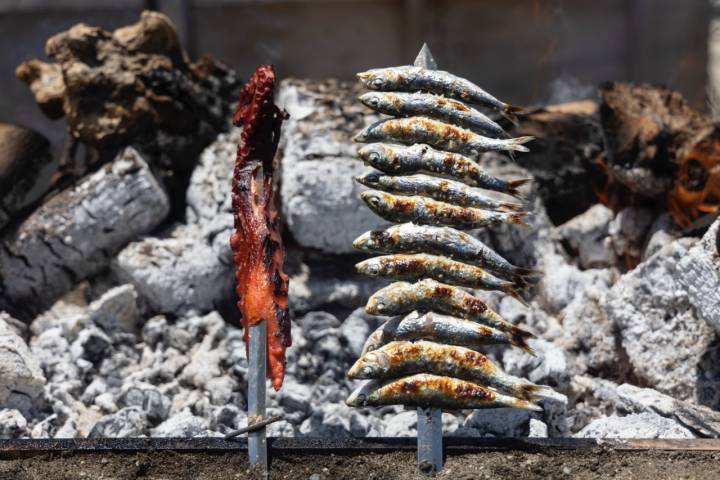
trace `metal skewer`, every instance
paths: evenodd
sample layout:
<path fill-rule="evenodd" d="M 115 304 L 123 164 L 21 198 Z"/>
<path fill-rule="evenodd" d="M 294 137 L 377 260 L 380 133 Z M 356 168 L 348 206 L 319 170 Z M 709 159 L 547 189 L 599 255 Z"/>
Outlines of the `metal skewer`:
<path fill-rule="evenodd" d="M 441 471 L 443 467 L 443 443 L 442 420 L 442 411 L 438 408 L 429 408 L 417 407 L 417 450 L 418 470 L 425 475 L 433 475 Z M 415 66 L 422 67 L 433 70 L 437 69 L 437 65 L 426 43 L 424 43 L 414 62 Z"/>
<path fill-rule="evenodd" d="M 249 327 L 248 392 L 248 423 L 252 424 L 260 422 L 265 419 L 266 411 L 266 394 L 267 324 L 264 320 L 257 324 Z M 262 470 L 267 476 L 268 468 L 268 463 L 266 433 L 266 428 L 264 427 L 248 432 L 248 457 L 251 465 Z"/>

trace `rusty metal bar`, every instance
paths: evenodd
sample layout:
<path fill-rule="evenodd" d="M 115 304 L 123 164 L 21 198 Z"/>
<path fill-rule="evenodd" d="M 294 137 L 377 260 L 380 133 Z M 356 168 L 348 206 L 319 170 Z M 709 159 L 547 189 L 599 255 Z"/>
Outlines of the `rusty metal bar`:
<path fill-rule="evenodd" d="M 262 421 L 266 415 L 266 371 L 267 349 L 267 328 L 266 321 L 262 321 L 257 324 L 249 327 L 248 389 L 248 423 L 252 424 Z M 248 433 L 248 454 L 250 464 L 267 472 L 268 462 L 266 432 L 266 427 L 261 428 Z"/>

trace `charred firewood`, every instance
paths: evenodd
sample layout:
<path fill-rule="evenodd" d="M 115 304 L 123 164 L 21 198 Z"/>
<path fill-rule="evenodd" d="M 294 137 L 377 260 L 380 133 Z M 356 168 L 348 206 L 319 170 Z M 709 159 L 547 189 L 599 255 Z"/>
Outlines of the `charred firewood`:
<path fill-rule="evenodd" d="M 598 105 L 593 101 L 588 100 L 544 107 L 530 112 L 523 116 L 519 125 L 511 132 L 516 135 L 530 135 L 535 137 L 531 151 L 517 158 L 517 163 L 532 173 L 540 196 L 553 223 L 559 225 L 589 209 L 597 200 L 593 184 L 587 180 L 601 174 L 598 162 L 603 153 L 603 140 L 598 115 Z"/>
<path fill-rule="evenodd" d="M 280 110 L 273 102 L 274 97 L 275 75 L 271 66 L 259 66 L 242 92 L 232 121 L 243 129 L 232 180 L 232 202 L 234 214 L 235 231 L 230 240 L 236 266 L 238 303 L 247 342 L 249 327 L 263 321 L 267 323 L 268 346 L 267 350 L 268 374 L 276 391 L 282 385 L 285 368 L 285 349 L 291 345 L 289 312 L 287 307 L 288 277 L 282 270 L 284 254 L 280 230 L 276 191 L 277 183 L 275 156 L 282 122 L 287 116 L 286 112 Z"/>
<path fill-rule="evenodd" d="M 232 101 L 237 93 L 239 83 L 234 71 L 205 56 L 192 63 L 180 44 L 174 25 L 166 16 L 156 12 L 144 12 L 137 23 L 111 31 L 81 23 L 48 39 L 45 50 L 54 63 L 31 60 L 19 65 L 15 74 L 28 85 L 40 107 L 51 118 L 65 117 L 70 136 L 87 147 L 87 158 L 74 158 L 66 165 L 61 165 L 65 185 L 114 158 L 118 151 L 129 145 L 142 152 L 158 177 L 162 179 L 179 214 L 184 211 L 183 200 L 190 173 L 199 154 L 221 132 L 227 130 Z"/>
<path fill-rule="evenodd" d="M 604 201 L 617 208 L 631 203 L 655 203 L 659 200 L 665 204 L 678 224 L 685 227 L 706 213 L 718 211 L 720 205 L 720 124 L 692 109 L 680 94 L 665 88 L 616 82 L 602 85 L 600 117 L 606 149 L 606 164 L 608 180 Z"/>

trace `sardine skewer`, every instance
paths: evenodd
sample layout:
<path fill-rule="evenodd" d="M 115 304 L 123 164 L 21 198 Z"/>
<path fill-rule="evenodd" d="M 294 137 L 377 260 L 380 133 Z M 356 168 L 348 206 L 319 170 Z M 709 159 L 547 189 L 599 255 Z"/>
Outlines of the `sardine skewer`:
<path fill-rule="evenodd" d="M 361 235 L 353 242 L 353 246 L 360 250 L 371 253 L 427 253 L 447 256 L 454 259 L 482 267 L 500 278 L 510 281 L 518 285 L 523 285 L 534 283 L 537 273 L 530 269 L 515 266 L 488 247 L 484 243 L 468 233 L 459 231 L 451 228 L 425 225 L 417 225 L 413 223 L 405 223 L 378 230 L 372 230 Z"/>
<path fill-rule="evenodd" d="M 389 320 L 379 327 L 369 336 L 364 345 L 362 354 L 379 348 L 392 341 L 399 340 L 415 341 L 420 340 L 430 340 L 441 343 L 461 346 L 475 350 L 488 345 L 511 345 L 522 349 L 535 357 L 535 353 L 527 343 L 518 343 L 518 340 L 507 333 L 470 320 L 461 319 L 433 312 L 422 313 L 414 311 L 404 317 L 397 317 Z"/>
<path fill-rule="evenodd" d="M 367 353 L 357 360 L 348 372 L 348 377 L 354 379 L 390 379 L 420 373 L 427 373 L 471 381 L 514 397 L 526 400 L 536 400 L 545 388 L 505 373 L 483 354 L 463 347 L 444 345 L 429 341 L 410 342 L 406 341 L 393 341 L 376 350 Z"/>
<path fill-rule="evenodd" d="M 477 162 L 457 153 L 439 151 L 425 144 L 416 144 L 411 146 L 395 145 L 384 143 L 374 143 L 361 147 L 358 151 L 358 155 L 366 164 L 383 172 L 396 175 L 405 175 L 417 173 L 427 173 L 458 180 L 468 185 L 507 194 L 518 198 L 522 198 L 518 188 L 528 183 L 531 179 L 522 179 L 507 181 L 487 174 Z"/>
<path fill-rule="evenodd" d="M 453 285 L 470 288 L 501 291 L 512 296 L 521 302 L 525 303 L 524 284 L 518 285 L 498 278 L 479 267 L 463 263 L 440 256 L 422 253 L 418 254 L 396 254 L 370 258 L 356 264 L 357 272 L 370 276 L 386 278 L 391 280 L 414 281 L 429 278 Z"/>
<path fill-rule="evenodd" d="M 528 339 L 534 337 L 533 334 L 508 322 L 481 300 L 461 289 L 429 279 L 425 279 L 413 284 L 405 282 L 395 282 L 374 293 L 369 299 L 366 305 L 366 313 L 373 315 L 379 315 L 392 316 L 405 314 L 414 310 L 439 312 L 480 323 L 507 333 L 513 338 L 513 342 L 519 345 L 526 345 Z"/>
<path fill-rule="evenodd" d="M 500 112 L 506 118 L 513 123 L 517 123 L 516 113 L 521 112 L 521 108 L 513 106 L 499 100 L 472 82 L 445 71 L 428 69 L 416 66 L 402 66 L 374 69 L 359 73 L 357 77 L 367 88 L 378 91 L 403 91 L 410 92 L 423 91 L 437 94 L 478 105 L 482 105 Z"/>
<path fill-rule="evenodd" d="M 367 92 L 359 97 L 360 102 L 371 109 L 377 112 L 397 117 L 408 116 L 425 116 L 433 118 L 481 133 L 488 133 L 499 138 L 511 138 L 502 127 L 482 113 L 457 100 L 437 95 L 424 93 L 386 92 Z"/>
<path fill-rule="evenodd" d="M 514 212 L 522 209 L 522 204 L 502 201 L 486 196 L 478 189 L 457 181 L 429 176 L 422 174 L 403 176 L 393 176 L 375 172 L 371 172 L 354 178 L 357 182 L 365 186 L 392 193 L 397 193 L 403 195 L 422 195 L 441 201 L 456 205 L 500 211 Z"/>
<path fill-rule="evenodd" d="M 420 196 L 400 196 L 373 190 L 361 192 L 361 199 L 377 214 L 390 222 L 414 222 L 419 224 L 449 226 L 461 229 L 472 229 L 484 227 L 494 227 L 503 224 L 516 224 L 528 227 L 523 218 L 528 216 L 530 212 L 496 212 L 467 207 L 461 207 Z"/>
<path fill-rule="evenodd" d="M 542 408 L 528 401 L 501 394 L 491 389 L 466 380 L 429 374 L 416 374 L 410 376 L 383 382 L 379 381 L 371 381 L 361 386 L 351 393 L 346 401 L 347 405 L 355 407 L 387 405 L 398 405 L 441 408 L 451 410 L 485 408 L 500 408 L 505 407 L 520 408 L 535 411 L 542 411 Z"/>
<path fill-rule="evenodd" d="M 466 129 L 426 117 L 411 117 L 407 118 L 393 118 L 381 120 L 366 127 L 354 137 L 354 141 L 363 143 L 380 142 L 387 142 L 405 144 L 427 144 L 445 151 L 458 153 L 477 158 L 481 153 L 489 151 L 513 151 L 526 152 L 530 150 L 524 144 L 535 138 L 531 136 L 526 136 L 507 139 L 497 139 L 485 137 Z"/>

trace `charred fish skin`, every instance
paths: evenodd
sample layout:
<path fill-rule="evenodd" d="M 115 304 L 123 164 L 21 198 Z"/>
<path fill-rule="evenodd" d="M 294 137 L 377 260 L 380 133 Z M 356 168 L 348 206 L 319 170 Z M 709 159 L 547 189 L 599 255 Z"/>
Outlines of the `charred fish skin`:
<path fill-rule="evenodd" d="M 358 151 L 358 155 L 366 164 L 383 172 L 396 175 L 407 175 L 417 173 L 428 173 L 448 178 L 455 179 L 468 185 L 507 194 L 521 199 L 519 188 L 530 182 L 530 179 L 521 179 L 510 181 L 502 180 L 486 173 L 478 163 L 462 155 L 450 152 L 442 152 L 427 145 L 417 144 L 410 146 L 395 145 L 384 143 L 374 143 L 361 147 Z"/>
<path fill-rule="evenodd" d="M 353 246 L 358 249 L 370 253 L 418 253 L 425 252 L 433 254 L 446 256 L 467 263 L 481 267 L 501 278 L 512 282 L 519 286 L 526 285 L 534 282 L 536 274 L 533 270 L 515 266 L 488 247 L 480 240 L 469 234 L 451 228 L 405 223 L 391 226 L 385 229 L 366 232 L 353 241 Z"/>
<path fill-rule="evenodd" d="M 379 113 L 398 117 L 407 116 L 425 116 L 463 127 L 477 132 L 486 133 L 501 138 L 510 138 L 502 127 L 482 113 L 454 99 L 436 95 L 423 93 L 389 92 L 383 92 L 371 91 L 359 96 L 359 101 L 369 108 Z"/>
<path fill-rule="evenodd" d="M 371 210 L 383 218 L 391 222 L 398 223 L 412 222 L 424 225 L 432 225 L 449 226 L 461 229 L 473 229 L 485 227 L 495 227 L 505 224 L 515 224 L 527 226 L 524 219 L 530 212 L 496 212 L 467 207 L 462 207 L 420 196 L 399 196 L 380 191 L 370 190 L 361 193 L 361 197 Z"/>
<path fill-rule="evenodd" d="M 406 314 L 414 310 L 438 312 L 480 323 L 509 334 L 517 344 L 526 345 L 528 339 L 534 337 L 532 333 L 515 326 L 505 320 L 480 299 L 459 288 L 429 279 L 425 279 L 413 284 L 405 282 L 395 282 L 374 293 L 368 300 L 366 307 L 366 312 L 371 315 L 392 316 Z"/>
<path fill-rule="evenodd" d="M 483 152 L 491 151 L 526 152 L 530 150 L 522 144 L 532 141 L 535 137 L 527 136 L 505 139 L 488 138 L 463 128 L 426 117 L 411 117 L 407 118 L 391 118 L 378 121 L 366 127 L 353 138 L 357 142 L 369 143 L 376 142 L 387 142 L 405 144 L 426 144 L 445 151 L 464 154 L 476 159 Z"/>
<path fill-rule="evenodd" d="M 423 91 L 445 96 L 473 104 L 482 105 L 495 110 L 502 114 L 513 123 L 518 122 L 515 114 L 523 110 L 499 100 L 472 82 L 445 71 L 428 69 L 414 66 L 402 66 L 373 69 L 357 74 L 358 79 L 369 89 L 379 91 L 403 91 L 410 92 Z"/>
<path fill-rule="evenodd" d="M 376 172 L 371 172 L 354 178 L 357 182 L 367 187 L 403 195 L 419 195 L 429 197 L 436 200 L 456 205 L 498 211 L 514 212 L 523 209 L 521 204 L 497 200 L 484 194 L 478 189 L 457 181 L 420 174 L 403 176 L 395 176 L 387 175 Z"/>
<path fill-rule="evenodd" d="M 358 359 L 348 372 L 348 377 L 352 379 L 388 379 L 421 373 L 425 373 L 468 380 L 523 400 L 534 400 L 544 388 L 505 373 L 482 353 L 462 347 L 444 345 L 429 341 L 393 341 L 376 350 L 369 352 Z"/>
<path fill-rule="evenodd" d="M 484 408 L 500 408 L 505 407 L 520 408 L 535 411 L 542 411 L 541 407 L 529 401 L 501 394 L 491 389 L 466 380 L 429 374 L 417 374 L 384 382 L 376 381 L 371 381 L 361 386 L 350 394 L 346 402 L 347 406 L 359 407 L 366 406 L 399 405 L 423 407 L 434 407 L 450 410 Z"/>
<path fill-rule="evenodd" d="M 421 313 L 414 311 L 404 317 L 397 317 L 390 320 L 376 329 L 368 338 L 363 347 L 362 355 L 379 348 L 388 343 L 398 340 L 412 341 L 421 340 L 430 340 L 445 344 L 456 345 L 476 350 L 489 345 L 505 345 L 517 347 L 534 356 L 534 351 L 525 343 L 519 343 L 509 334 L 475 322 L 432 312 Z"/>
<path fill-rule="evenodd" d="M 394 254 L 371 258 L 358 263 L 356 267 L 358 272 L 369 276 L 386 278 L 390 280 L 413 281 L 429 278 L 454 285 L 478 289 L 503 291 L 524 303 L 524 292 L 513 283 L 499 279 L 481 268 L 439 256 L 422 253 L 416 254 Z"/>

